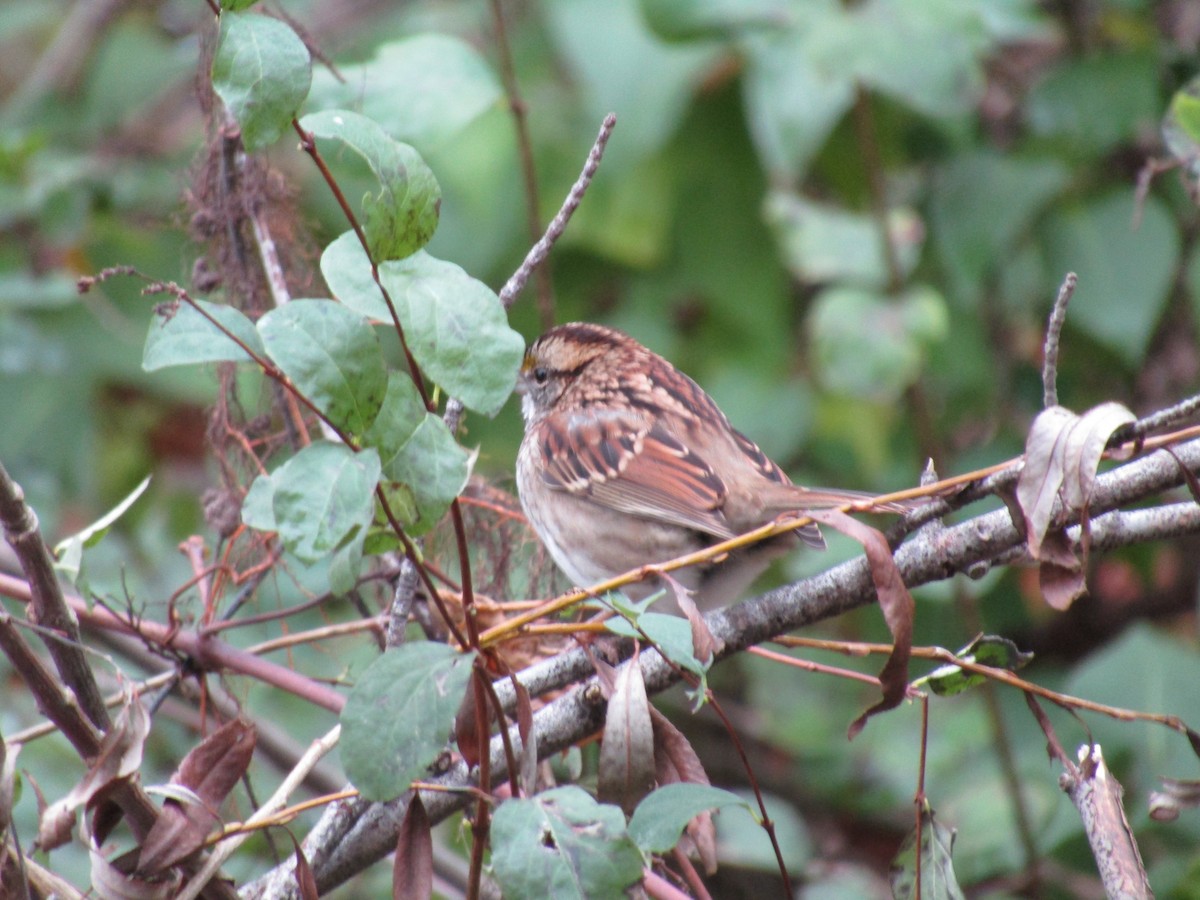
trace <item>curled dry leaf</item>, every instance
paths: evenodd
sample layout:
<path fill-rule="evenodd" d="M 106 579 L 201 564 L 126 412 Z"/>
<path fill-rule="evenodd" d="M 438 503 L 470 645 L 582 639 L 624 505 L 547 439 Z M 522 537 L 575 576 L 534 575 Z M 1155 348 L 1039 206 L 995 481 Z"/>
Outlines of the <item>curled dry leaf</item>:
<path fill-rule="evenodd" d="M 455 716 L 454 727 L 455 740 L 462 756 L 468 767 L 473 768 L 480 763 L 480 740 L 478 716 L 478 700 L 474 679 L 483 676 L 479 669 L 474 669 L 472 675 L 472 681 L 464 693 L 463 698 Z"/>
<path fill-rule="evenodd" d="M 668 584 L 680 609 L 690 624 L 692 632 L 693 652 L 696 659 L 707 666 L 713 660 L 715 653 L 720 651 L 722 647 L 710 630 L 693 598 L 693 592 L 686 587 L 668 573 L 664 573 L 660 576 Z"/>
<path fill-rule="evenodd" d="M 1056 609 L 1064 610 L 1087 589 L 1083 574 L 1090 537 L 1087 521 L 1087 509 L 1095 483 L 1099 463 L 1108 440 L 1117 429 L 1136 419 L 1122 404 L 1107 402 L 1078 416 L 1061 406 L 1049 407 L 1036 417 L 1027 438 L 1024 466 L 1018 480 L 1016 492 L 1024 520 L 1028 550 L 1033 558 L 1042 562 L 1041 581 L 1045 599 Z M 1078 558 L 1062 534 L 1050 534 L 1056 502 L 1060 497 L 1065 511 L 1077 514 L 1081 520 L 1083 555 Z"/>
<path fill-rule="evenodd" d="M 1135 420 L 1133 414 L 1121 404 L 1110 402 L 1099 405 L 1079 416 L 1060 406 L 1047 408 L 1037 416 L 1027 437 L 1024 466 L 1018 479 L 1017 497 L 1025 518 L 1029 550 L 1034 559 L 1040 559 L 1041 546 L 1052 520 L 1056 499 L 1061 496 L 1065 509 L 1077 512 L 1083 509 L 1091 497 L 1100 460 L 1108 440 L 1119 427 Z"/>
<path fill-rule="evenodd" d="M 295 865 L 294 871 L 296 879 L 298 894 L 302 900 L 317 900 L 319 892 L 312 868 L 300 844 L 291 830 L 286 830 L 294 845 Z"/>
<path fill-rule="evenodd" d="M 598 767 L 598 795 L 603 802 L 615 802 L 628 814 L 632 813 L 638 802 L 653 788 L 655 767 L 653 733 L 649 704 L 642 671 L 636 656 L 618 670 L 615 685 L 608 705 Z"/>
<path fill-rule="evenodd" d="M 537 737 L 533 725 L 533 715 L 531 698 L 526 687 L 514 677 L 510 680 L 514 687 L 518 727 L 521 744 L 519 759 L 519 783 L 524 796 L 531 796 L 536 790 L 536 785 L 538 762 L 538 752 Z"/>
<path fill-rule="evenodd" d="M 127 691 L 120 714 L 106 734 L 99 752 L 81 781 L 65 797 L 43 810 L 36 846 L 45 850 L 53 849 L 69 840 L 76 810 L 114 782 L 127 778 L 137 772 L 141 765 L 143 748 L 149 729 L 149 718 L 140 701 Z"/>
<path fill-rule="evenodd" d="M 226 797 L 248 769 L 256 742 L 256 731 L 252 723 L 240 718 L 231 721 L 212 733 L 186 755 L 170 782 L 192 789 L 200 803 L 183 803 L 173 797 L 167 799 L 154 825 L 143 843 L 138 860 L 138 871 L 149 874 L 164 871 L 201 847 L 209 831 L 219 820 L 217 812 Z"/>
<path fill-rule="evenodd" d="M 906 694 L 908 681 L 908 666 L 911 655 L 915 604 L 895 563 L 890 546 L 882 532 L 861 522 L 838 510 L 804 510 L 811 518 L 836 530 L 860 543 L 863 547 L 879 603 L 893 640 L 893 649 L 879 676 L 884 697 L 852 722 L 848 730 L 848 736 L 851 740 L 861 731 L 870 717 L 898 706 Z"/>
<path fill-rule="evenodd" d="M 90 878 L 94 895 L 102 900 L 165 900 L 177 896 L 180 886 L 181 876 L 145 878 L 122 870 L 122 866 L 108 861 L 98 847 L 94 845 L 89 848 Z"/>
<path fill-rule="evenodd" d="M 401 823 L 393 866 L 393 900 L 426 900 L 432 896 L 433 882 L 432 838 L 430 822 L 418 792 L 414 792 Z"/>
<path fill-rule="evenodd" d="M 1149 799 L 1149 816 L 1156 821 L 1167 822 L 1176 820 L 1183 809 L 1200 807 L 1200 781 L 1192 780 L 1179 780 L 1162 777 L 1162 790 L 1151 792 Z"/>

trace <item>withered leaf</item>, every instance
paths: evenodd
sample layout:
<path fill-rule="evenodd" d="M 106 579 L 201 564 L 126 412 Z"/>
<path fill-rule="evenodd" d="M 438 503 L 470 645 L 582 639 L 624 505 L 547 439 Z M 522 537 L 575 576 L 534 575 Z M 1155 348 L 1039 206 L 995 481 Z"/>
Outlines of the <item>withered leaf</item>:
<path fill-rule="evenodd" d="M 598 794 L 602 802 L 614 802 L 629 815 L 642 798 L 653 788 L 655 763 L 650 709 L 641 668 L 636 656 L 618 670 L 612 695 L 609 700 L 598 766 Z"/>
<path fill-rule="evenodd" d="M 414 792 L 401 824 L 393 866 L 393 900 L 428 900 L 432 895 L 433 884 L 432 835 L 430 822 L 418 792 Z"/>
<path fill-rule="evenodd" d="M 166 800 L 158 818 L 142 845 L 137 869 L 145 874 L 161 872 L 185 858 L 201 846 L 210 829 L 218 823 L 218 811 L 224 800 L 248 769 L 256 742 L 256 730 L 250 721 L 237 718 L 218 728 L 185 756 L 170 782 L 187 787 L 196 794 L 199 803 L 183 803 L 173 797 Z"/>
<path fill-rule="evenodd" d="M 1017 482 L 1017 497 L 1026 520 L 1027 541 L 1030 554 L 1040 560 L 1042 542 L 1051 524 L 1056 499 L 1061 495 L 1066 510 L 1081 511 L 1090 500 L 1100 460 L 1108 440 L 1119 427 L 1135 420 L 1133 414 L 1121 404 L 1110 402 L 1099 405 L 1079 416 L 1060 406 L 1048 407 L 1036 417 L 1027 436 L 1024 466 Z"/>
<path fill-rule="evenodd" d="M 650 710 L 654 736 L 655 771 L 659 786 L 680 782 L 710 785 L 710 780 L 698 755 L 684 734 L 663 714 L 652 706 Z M 717 869 L 716 831 L 710 811 L 705 811 L 693 818 L 686 827 L 686 835 L 691 841 L 706 873 L 712 875 Z"/>
<path fill-rule="evenodd" d="M 127 693 L 120 714 L 106 733 L 99 752 L 82 779 L 67 795 L 44 810 L 40 822 L 37 846 L 47 851 L 69 840 L 76 810 L 105 788 L 136 773 L 141 765 L 143 749 L 150 725 L 149 717 L 141 703 L 132 693 Z"/>
<path fill-rule="evenodd" d="M 893 638 L 893 648 L 879 676 L 884 697 L 852 722 L 848 730 L 848 736 L 851 740 L 862 730 L 870 716 L 897 707 L 906 695 L 908 680 L 908 667 L 911 654 L 915 604 L 896 565 L 885 536 L 879 531 L 836 509 L 824 510 L 804 510 L 811 518 L 836 530 L 862 544 L 883 616 Z"/>

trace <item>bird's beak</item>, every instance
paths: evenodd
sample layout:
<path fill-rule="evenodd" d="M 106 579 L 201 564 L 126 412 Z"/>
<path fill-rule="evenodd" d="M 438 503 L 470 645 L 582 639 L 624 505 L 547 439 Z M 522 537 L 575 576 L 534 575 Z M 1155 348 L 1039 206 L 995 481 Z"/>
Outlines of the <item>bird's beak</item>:
<path fill-rule="evenodd" d="M 531 355 L 526 354 L 521 365 L 516 383 L 514 389 L 517 394 L 522 395 L 528 392 L 529 386 L 529 375 L 532 370 L 534 363 Z"/>

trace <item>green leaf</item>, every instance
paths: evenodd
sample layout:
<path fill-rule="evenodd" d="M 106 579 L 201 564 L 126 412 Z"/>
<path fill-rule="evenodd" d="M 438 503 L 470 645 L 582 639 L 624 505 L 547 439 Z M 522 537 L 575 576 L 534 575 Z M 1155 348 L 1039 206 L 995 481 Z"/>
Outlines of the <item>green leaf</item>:
<path fill-rule="evenodd" d="M 956 880 L 951 859 L 955 833 L 937 822 L 931 809 L 922 810 L 920 833 L 920 884 L 918 890 L 916 857 L 917 843 L 915 830 L 909 834 L 891 865 L 891 884 L 893 897 L 898 900 L 920 897 L 924 900 L 966 900 Z"/>
<path fill-rule="evenodd" d="M 465 486 L 471 464 L 471 456 L 457 442 L 441 418 L 427 412 L 411 380 L 406 373 L 392 372 L 389 376 L 387 394 L 377 417 L 363 437 L 364 444 L 376 448 L 380 454 L 390 508 L 413 533 L 425 531 L 439 520 L 453 500 Z"/>
<path fill-rule="evenodd" d="M 0 310 L 46 310 L 64 308 L 78 304 L 80 297 L 76 278 L 63 271 L 54 271 L 41 275 L 34 275 L 24 271 L 0 272 Z"/>
<path fill-rule="evenodd" d="M 419 253 L 405 260 L 385 264 L 380 272 L 402 322 L 409 347 L 424 372 L 467 407 L 490 416 L 498 412 L 513 390 L 525 347 L 523 338 L 508 325 L 507 315 L 496 294 L 454 264 Z"/>
<path fill-rule="evenodd" d="M 786 0 L 640 0 L 641 13 L 647 24 L 661 37 L 667 40 L 688 40 L 726 36 L 744 29 L 776 26 L 787 21 L 791 10 Z"/>
<path fill-rule="evenodd" d="M 426 419 L 427 411 L 408 372 L 392 371 L 387 374 L 387 386 L 380 409 L 369 427 L 362 435 L 363 445 L 375 447 L 379 452 L 385 474 L 391 472 L 391 463 Z"/>
<path fill-rule="evenodd" d="M 372 520 L 374 511 L 374 490 L 381 476 L 378 452 L 369 448 L 357 453 L 340 443 L 316 442 L 300 451 L 269 476 L 269 485 L 264 485 L 262 475 L 255 481 L 243 507 L 243 521 L 259 529 L 272 523 L 286 549 L 306 563 L 321 560 L 353 538 L 361 540 Z M 270 516 L 265 513 L 265 500 L 270 497 Z"/>
<path fill-rule="evenodd" d="M 887 298 L 866 290 L 838 287 L 825 289 L 815 300 L 809 317 L 812 357 L 823 382 L 830 390 L 885 402 L 895 401 L 920 374 L 926 347 L 942 339 L 948 329 L 948 315 L 943 298 L 931 287 L 917 286 L 896 297 Z"/>
<path fill-rule="evenodd" d="M 329 244 L 321 255 L 320 268 L 327 285 L 333 294 L 341 303 L 371 319 L 387 323 L 391 323 L 391 316 L 378 285 L 374 281 L 370 261 L 355 233 L 351 230 L 343 233 Z"/>
<path fill-rule="evenodd" d="M 260 474 L 254 479 L 242 503 L 241 518 L 244 524 L 261 531 L 274 532 L 278 530 L 274 512 L 274 497 L 275 483 L 271 474 Z"/>
<path fill-rule="evenodd" d="M 796 183 L 801 180 L 810 162 L 820 150 L 833 128 L 852 105 L 854 97 L 854 80 L 842 69 L 817 66 L 805 51 L 806 35 L 794 29 L 780 34 L 755 34 L 745 40 L 746 71 L 743 77 L 743 91 L 749 128 L 759 154 L 767 169 Z"/>
<path fill-rule="evenodd" d="M 666 853 L 676 846 L 686 825 L 698 814 L 725 806 L 740 806 L 753 813 L 748 803 L 737 794 L 705 784 L 689 783 L 675 783 L 658 788 L 639 803 L 629 822 L 628 830 L 631 838 L 645 853 Z"/>
<path fill-rule="evenodd" d="M 273 144 L 287 129 L 308 92 L 311 80 L 311 62 L 307 48 L 289 25 L 275 18 L 226 10 L 221 16 L 219 42 L 213 59 L 212 76 L 214 89 L 241 128 L 243 143 L 248 151 L 254 152 Z"/>
<path fill-rule="evenodd" d="M 864 286 L 882 288 L 888 284 L 890 277 L 880 240 L 878 225 L 873 217 L 814 203 L 792 192 L 776 191 L 767 196 L 764 216 L 779 244 L 786 264 L 796 277 L 807 283 L 842 281 Z M 895 208 L 889 213 L 888 221 L 892 243 L 897 255 L 901 276 L 908 276 L 918 261 L 925 231 L 914 213 L 907 209 Z"/>
<path fill-rule="evenodd" d="M 84 549 L 92 547 L 99 543 L 107 533 L 110 527 L 136 502 L 149 486 L 152 476 L 148 474 L 127 496 L 108 512 L 89 526 L 59 542 L 54 548 L 55 568 L 64 574 L 73 585 L 79 586 L 79 576 L 82 569 L 82 553 Z"/>
<path fill-rule="evenodd" d="M 651 33 L 635 0 L 572 0 L 547 4 L 544 8 L 545 25 L 575 93 L 581 114 L 591 129 L 614 109 L 620 115 L 622 138 L 613 140 L 605 154 L 605 168 L 610 173 L 622 173 L 631 163 L 651 155 L 666 143 L 686 113 L 692 93 L 721 50 L 713 44 L 685 45 L 664 43 Z"/>
<path fill-rule="evenodd" d="M 551 896 L 557 900 L 585 900 L 596 897 L 619 897 L 642 877 L 643 857 L 625 831 L 624 815 L 618 807 L 599 804 L 580 788 L 572 786 L 547 791 L 529 799 L 510 799 L 497 808 L 492 824 L 494 874 L 505 897 L 516 899 Z"/>
<path fill-rule="evenodd" d="M 453 138 L 475 119 L 497 105 L 503 95 L 497 77 L 480 54 L 468 43 L 452 36 L 431 33 L 417 35 L 379 45 L 372 58 L 362 64 L 339 66 L 340 80 L 329 70 L 317 71 L 309 99 L 311 109 L 353 108 L 378 123 L 394 138 L 414 143 L 426 151 Z"/>
<path fill-rule="evenodd" d="M 1162 123 L 1162 133 L 1167 146 L 1173 156 L 1194 172 L 1200 153 L 1200 77 L 1194 77 L 1175 93 Z"/>
<path fill-rule="evenodd" d="M 745 804 L 726 806 L 716 820 L 718 839 L 718 854 L 722 863 L 777 873 L 778 863 L 768 837 L 755 813 L 757 806 L 749 792 L 744 792 Z M 812 855 L 812 842 L 803 820 L 789 803 L 770 794 L 763 794 L 769 817 L 774 824 L 776 836 L 786 865 L 791 872 L 803 868 Z"/>
<path fill-rule="evenodd" d="M 336 302 L 328 300 L 296 300 L 263 315 L 257 326 L 267 353 L 299 390 L 339 427 L 359 435 L 373 422 L 382 405 L 387 387 L 387 374 L 378 338 L 370 324 L 359 314 Z"/>
<path fill-rule="evenodd" d="M 1025 105 L 1025 118 L 1033 134 L 1062 139 L 1088 159 L 1095 159 L 1122 142 L 1135 141 L 1146 124 L 1159 118 L 1158 61 L 1152 50 L 1134 53 L 1110 53 L 1067 57 L 1032 88 Z"/>
<path fill-rule="evenodd" d="M 488 287 L 453 264 L 418 251 L 405 259 L 385 263 L 379 267 L 382 284 L 388 291 L 405 332 L 406 342 L 422 370 L 449 394 L 461 400 L 468 408 L 493 416 L 510 396 L 524 351 L 524 339 L 508 325 L 507 316 L 497 296 Z M 372 318 L 390 322 L 390 314 L 370 273 L 370 263 L 350 231 L 331 242 L 322 255 L 321 268 L 329 287 L 344 304 Z"/>
<path fill-rule="evenodd" d="M 959 307 L 973 307 L 981 298 L 991 276 L 1009 265 L 1021 238 L 1026 236 L 1036 217 L 1068 183 L 1072 171 L 1064 162 L 1054 159 L 1020 159 L 985 151 L 952 157 L 935 175 L 930 203 L 930 220 L 939 258 L 951 276 L 953 290 L 948 292 Z M 1004 203 L 991 202 L 998 196 L 1004 198 Z"/>
<path fill-rule="evenodd" d="M 473 653 L 462 654 L 442 643 L 419 641 L 406 643 L 380 656 L 364 671 L 347 700 L 341 716 L 342 734 L 340 744 L 343 764 L 351 782 L 369 800 L 388 801 L 402 794 L 413 780 L 421 777 L 445 748 L 472 669 Z"/>
<path fill-rule="evenodd" d="M 695 657 L 691 627 L 688 621 L 681 616 L 650 612 L 638 614 L 635 608 L 626 606 L 621 597 L 615 595 L 612 601 L 615 607 L 627 614 L 636 614 L 637 624 L 649 639 L 653 641 L 670 661 L 697 675 L 704 676 L 708 668 Z M 624 618 L 612 617 L 605 622 L 607 630 L 624 637 L 638 638 L 642 635 Z"/>
<path fill-rule="evenodd" d="M 982 635 L 954 655 L 960 659 L 1009 671 L 1017 671 L 1033 659 L 1033 654 L 1020 651 L 1012 641 L 995 635 Z M 985 676 L 964 669 L 960 666 L 949 664 L 939 667 L 925 676 L 914 681 L 913 686 L 918 688 L 926 685 L 938 696 L 951 696 L 961 693 L 986 681 Z"/>
<path fill-rule="evenodd" d="M 336 596 L 345 596 L 357 585 L 365 549 L 366 531 L 360 531 L 355 534 L 354 538 L 338 548 L 329 559 L 328 575 L 331 592 Z"/>
<path fill-rule="evenodd" d="M 433 413 L 426 413 L 409 440 L 388 459 L 383 472 L 391 482 L 398 482 L 408 486 L 417 505 L 417 520 L 406 522 L 412 535 L 422 533 L 434 525 L 465 486 L 473 463 L 473 457 L 456 441 L 443 420 Z"/>
<path fill-rule="evenodd" d="M 242 362 L 252 360 L 246 351 L 203 315 L 186 302 L 168 302 L 156 307 L 144 347 L 142 364 L 143 370 L 152 371 L 171 366 L 215 362 Z M 227 305 L 195 300 L 196 304 L 245 346 L 260 356 L 264 354 L 263 344 L 253 323 L 240 311 Z"/>
<path fill-rule="evenodd" d="M 365 218 L 363 226 L 371 256 L 377 263 L 408 256 L 425 245 L 436 230 L 439 215 L 441 192 L 433 173 L 414 148 L 391 138 L 377 123 L 360 114 L 343 110 L 332 110 L 306 115 L 300 122 L 301 127 L 317 138 L 337 140 L 363 158 L 378 180 L 381 189 L 376 195 L 364 195 L 362 207 Z"/>
<path fill-rule="evenodd" d="M 1135 232 L 1132 227 L 1133 193 L 1122 190 L 1062 212 L 1047 223 L 1047 268 L 1056 283 L 1067 270 L 1080 273 L 1078 286 L 1070 307 L 1067 326 L 1083 329 L 1099 342 L 1109 347 L 1132 367 L 1141 363 L 1155 328 L 1169 298 L 1181 242 L 1178 227 L 1162 202 L 1153 196 L 1145 200 L 1141 225 Z M 1047 286 L 1047 303 L 1053 289 Z"/>
<path fill-rule="evenodd" d="M 990 47 L 979 4 L 962 3 L 958 0 L 870 0 L 847 8 L 842 20 L 813 38 L 809 50 L 818 66 L 839 70 L 922 114 L 937 116 L 965 114 L 980 97 L 984 86 L 983 59 Z"/>

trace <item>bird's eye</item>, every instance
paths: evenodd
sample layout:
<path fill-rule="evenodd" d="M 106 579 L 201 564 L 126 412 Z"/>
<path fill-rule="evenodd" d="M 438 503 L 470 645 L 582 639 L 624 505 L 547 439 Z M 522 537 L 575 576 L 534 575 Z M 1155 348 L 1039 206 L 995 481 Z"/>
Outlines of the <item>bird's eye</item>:
<path fill-rule="evenodd" d="M 544 366 L 537 366 L 531 371 L 536 384 L 543 385 L 550 379 L 550 372 L 548 368 Z"/>

